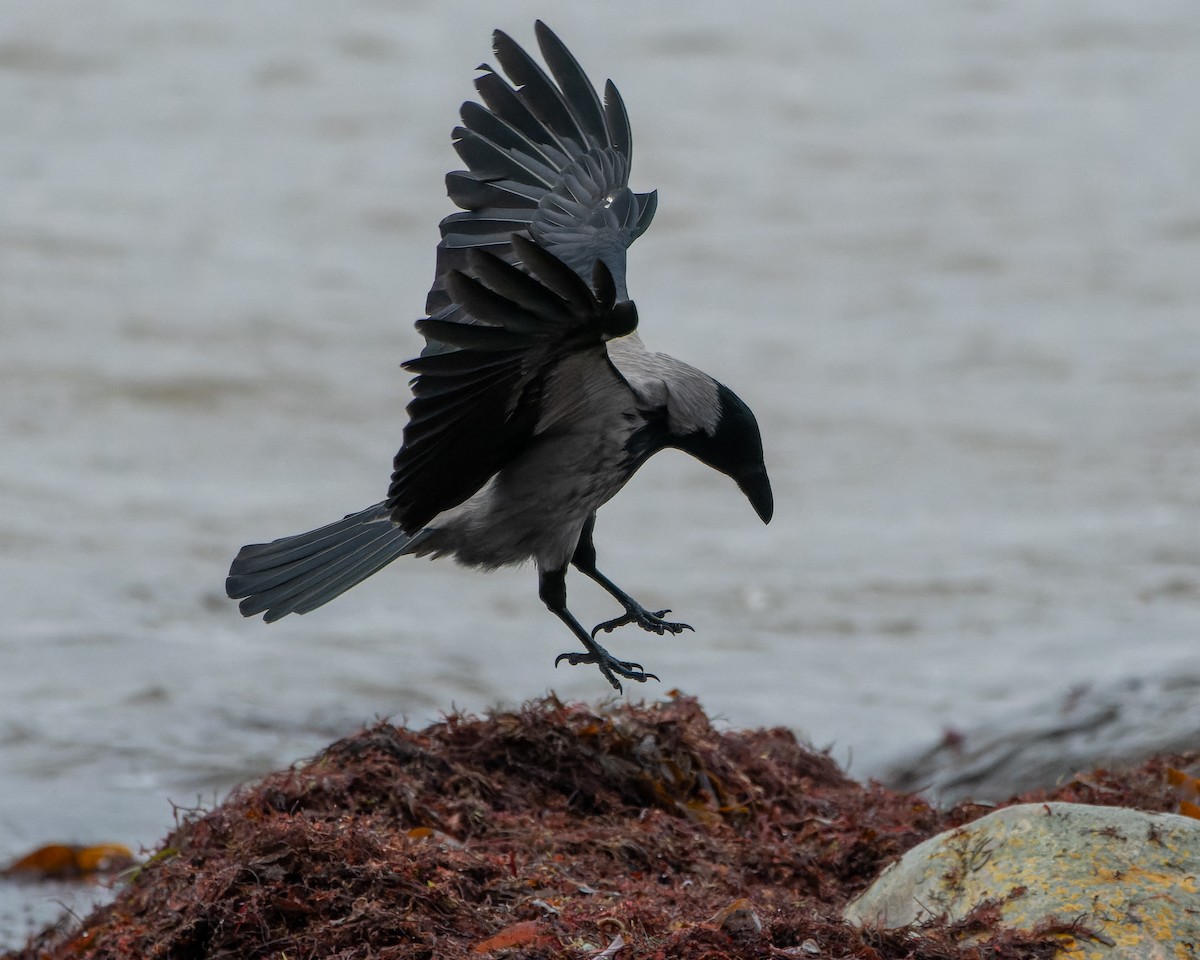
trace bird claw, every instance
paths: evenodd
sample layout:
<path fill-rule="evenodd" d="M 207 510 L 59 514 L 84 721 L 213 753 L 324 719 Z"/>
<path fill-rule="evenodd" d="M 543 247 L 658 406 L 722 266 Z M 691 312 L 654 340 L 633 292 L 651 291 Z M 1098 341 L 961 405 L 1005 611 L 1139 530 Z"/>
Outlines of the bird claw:
<path fill-rule="evenodd" d="M 660 680 L 657 675 L 644 671 L 641 664 L 618 660 L 602 648 L 598 648 L 599 653 L 587 652 L 582 653 L 572 652 L 557 655 L 555 662 L 555 668 L 564 660 L 570 665 L 591 664 L 597 665 L 603 675 L 618 692 L 622 692 L 622 687 L 616 675 L 639 682 L 645 682 L 649 679 Z"/>
<path fill-rule="evenodd" d="M 600 631 L 608 633 L 621 626 L 635 623 L 642 629 L 660 636 L 669 633 L 676 636 L 686 630 L 694 630 L 688 623 L 666 621 L 662 618 L 672 610 L 668 609 L 652 612 L 640 607 L 627 608 L 626 613 L 614 619 L 600 623 L 591 631 L 593 640 Z"/>

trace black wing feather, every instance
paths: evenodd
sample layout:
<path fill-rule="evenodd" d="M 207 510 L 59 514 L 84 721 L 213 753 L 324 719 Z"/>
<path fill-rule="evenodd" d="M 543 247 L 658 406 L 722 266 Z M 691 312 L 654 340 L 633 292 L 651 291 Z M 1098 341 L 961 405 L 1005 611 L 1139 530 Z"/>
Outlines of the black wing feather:
<path fill-rule="evenodd" d="M 475 131 L 464 127 L 456 127 L 452 133 L 454 147 L 463 161 L 485 179 L 496 179 L 507 177 L 529 185 L 551 189 L 555 182 L 553 169 L 538 162 L 536 158 L 513 150 L 506 150 Z"/>
<path fill-rule="evenodd" d="M 610 79 L 605 82 L 604 111 L 610 142 L 614 149 L 628 160 L 632 161 L 632 133 L 627 111 L 623 100 L 617 88 Z"/>
<path fill-rule="evenodd" d="M 493 36 L 493 49 L 504 71 L 516 86 L 516 94 L 533 115 L 557 138 L 561 146 L 570 153 L 576 153 L 587 145 L 586 136 L 562 93 L 532 57 L 503 31 L 497 30 Z"/>
<path fill-rule="evenodd" d="M 498 294 L 512 302 L 522 304 L 525 311 L 545 318 L 552 323 L 565 326 L 573 322 L 573 314 L 585 311 L 589 305 L 588 292 L 573 273 L 568 274 L 582 291 L 574 289 L 560 292 L 561 284 L 555 284 L 544 269 L 538 271 L 539 264 L 530 261 L 530 248 L 538 249 L 534 245 L 518 237 L 514 242 L 514 248 L 527 268 L 535 272 L 536 276 L 516 270 L 499 258 L 475 253 L 468 255 L 468 260 L 476 278 Z M 553 262 L 561 270 L 561 261 Z"/>
<path fill-rule="evenodd" d="M 570 163 L 574 153 L 564 148 L 555 137 L 549 135 L 545 125 L 530 109 L 511 85 L 489 65 L 481 65 L 482 73 L 475 79 L 474 85 L 488 111 L 537 145 L 542 152 L 564 166 Z"/>
<path fill-rule="evenodd" d="M 561 167 L 564 155 L 552 148 L 543 149 L 536 141 L 517 127 L 510 124 L 498 114 L 473 101 L 462 103 L 460 114 L 467 129 L 484 137 L 498 147 L 511 151 L 518 151 L 539 163 L 542 168 L 554 172 Z M 535 201 L 528 206 L 537 206 Z"/>
<path fill-rule="evenodd" d="M 574 120 L 585 133 L 592 147 L 603 147 L 612 145 L 603 108 L 593 86 L 578 62 L 559 38 L 541 21 L 536 21 L 535 31 L 541 52 L 567 104 L 571 105 Z"/>
<path fill-rule="evenodd" d="M 423 336 L 451 346 L 475 351 L 492 352 L 526 348 L 533 345 L 535 341 L 531 337 L 513 334 L 509 330 L 482 324 L 467 324 L 435 319 L 426 319 L 417 323 L 417 329 Z"/>
<path fill-rule="evenodd" d="M 524 265 L 556 295 L 567 301 L 573 313 L 582 315 L 592 310 L 593 296 L 583 279 L 562 260 L 540 245 L 523 237 L 514 235 L 511 241 L 512 247 L 520 263 Z"/>
<path fill-rule="evenodd" d="M 448 276 L 448 287 L 456 303 L 468 311 L 472 317 L 486 324 L 501 326 L 506 335 L 517 334 L 544 339 L 553 325 L 553 319 L 540 317 L 477 280 L 456 271 Z M 469 260 L 492 255 L 473 250 Z M 452 326 L 456 325 L 446 321 L 434 321 Z M 463 323 L 456 326 L 468 326 Z"/>

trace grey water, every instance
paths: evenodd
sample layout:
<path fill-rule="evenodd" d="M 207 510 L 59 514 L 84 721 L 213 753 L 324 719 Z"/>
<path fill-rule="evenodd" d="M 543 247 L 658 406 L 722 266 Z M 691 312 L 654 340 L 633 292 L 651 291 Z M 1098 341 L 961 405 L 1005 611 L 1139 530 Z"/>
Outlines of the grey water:
<path fill-rule="evenodd" d="M 233 785 L 294 761 L 378 716 L 424 725 L 454 707 L 477 711 L 546 694 L 597 701 L 610 693 L 594 669 L 553 669 L 571 639 L 538 603 L 532 570 L 482 575 L 443 563 L 401 562 L 321 611 L 268 626 L 240 618 L 221 585 L 237 547 L 323 524 L 383 496 L 409 393 L 399 364 L 421 346 L 413 327 L 430 281 L 456 112 L 497 25 L 531 43 L 533 18 L 546 17 L 593 76 L 617 81 L 634 122 L 634 188 L 661 190 L 658 218 L 629 256 L 644 340 L 716 375 L 750 402 L 763 426 L 778 509 L 764 529 L 731 483 L 681 456 L 657 457 L 599 517 L 601 567 L 637 597 L 696 626 L 679 639 L 615 633 L 610 647 L 664 678 L 625 695 L 695 694 L 722 725 L 789 725 L 865 778 L 910 747 L 1083 681 L 1196 667 L 1200 616 L 1200 21 L 1191 2 L 935 0 L 925 3 L 474 4 L 460 0 L 222 3 L 197 0 L 0 0 L 0 861 L 48 841 L 155 843 L 174 821 L 173 805 L 211 804 Z M 10 886 L 0 889 L 1 942 L 15 942 L 66 893 Z M 588 623 L 616 613 L 594 586 L 570 582 L 572 608 Z"/>

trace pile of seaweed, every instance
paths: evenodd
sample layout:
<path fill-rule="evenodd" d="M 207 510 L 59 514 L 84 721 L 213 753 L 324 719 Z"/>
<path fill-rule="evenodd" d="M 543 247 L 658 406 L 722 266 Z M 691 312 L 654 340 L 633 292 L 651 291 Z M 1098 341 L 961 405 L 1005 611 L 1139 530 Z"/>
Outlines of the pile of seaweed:
<path fill-rule="evenodd" d="M 1052 957 L 1062 928 L 1016 933 L 992 928 L 997 911 L 980 910 L 965 920 L 888 931 L 856 928 L 840 920 L 840 909 L 892 860 L 928 836 L 991 810 L 969 804 L 939 812 L 920 798 L 848 779 L 827 755 L 802 746 L 788 730 L 717 730 L 694 699 L 676 696 L 659 704 L 598 707 L 546 699 L 484 717 L 456 715 L 418 732 L 382 723 L 336 743 L 311 760 L 238 790 L 214 810 L 189 814 L 109 904 L 69 928 L 46 930 L 13 958 L 306 958 L 611 957 L 712 958 L 820 957 L 929 960 Z M 1175 804 L 1161 771 L 1147 768 L 1135 777 L 1094 772 L 1037 797 L 1168 810 Z"/>

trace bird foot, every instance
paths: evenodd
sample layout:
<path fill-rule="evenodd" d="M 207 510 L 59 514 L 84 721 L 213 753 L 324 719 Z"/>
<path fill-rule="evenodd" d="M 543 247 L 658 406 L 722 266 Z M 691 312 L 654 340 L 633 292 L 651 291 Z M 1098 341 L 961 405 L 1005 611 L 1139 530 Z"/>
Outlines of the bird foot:
<path fill-rule="evenodd" d="M 639 606 L 627 607 L 625 615 L 600 623 L 591 631 L 592 639 L 601 631 L 608 633 L 620 626 L 635 623 L 642 629 L 660 636 L 669 633 L 676 636 L 686 630 L 694 630 L 689 624 L 662 619 L 671 611 L 667 609 L 651 612 Z"/>
<path fill-rule="evenodd" d="M 639 682 L 645 682 L 649 679 L 659 680 L 658 675 L 644 671 L 641 664 L 618 660 L 597 644 L 594 650 L 582 653 L 573 652 L 560 654 L 555 661 L 556 668 L 562 660 L 573 666 L 583 664 L 596 664 L 604 676 L 618 692 L 622 692 L 622 686 L 616 675 Z"/>

